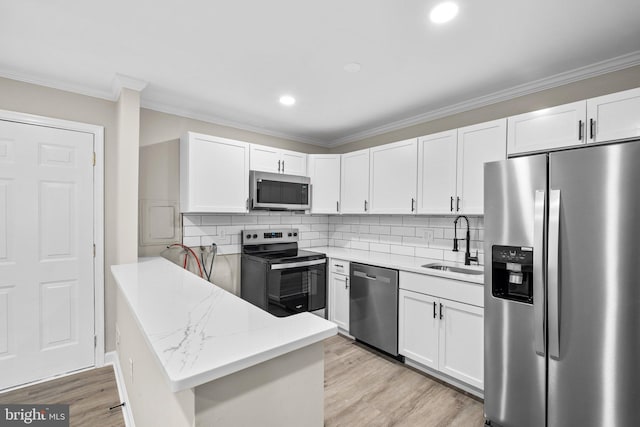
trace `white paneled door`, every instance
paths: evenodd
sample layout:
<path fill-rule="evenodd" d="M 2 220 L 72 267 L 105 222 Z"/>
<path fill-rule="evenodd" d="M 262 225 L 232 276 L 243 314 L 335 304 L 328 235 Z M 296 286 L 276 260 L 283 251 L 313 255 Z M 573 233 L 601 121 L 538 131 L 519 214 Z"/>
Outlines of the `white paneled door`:
<path fill-rule="evenodd" d="M 94 211 L 93 162 L 94 134 L 0 120 L 0 389 L 21 384 L 94 365 Z"/>

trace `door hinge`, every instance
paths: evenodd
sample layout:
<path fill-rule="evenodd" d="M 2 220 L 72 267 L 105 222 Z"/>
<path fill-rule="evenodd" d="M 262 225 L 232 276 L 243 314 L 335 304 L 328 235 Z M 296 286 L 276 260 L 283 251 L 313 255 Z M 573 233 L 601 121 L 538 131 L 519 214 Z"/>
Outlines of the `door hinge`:
<path fill-rule="evenodd" d="M 93 152 L 93 164 L 94 168 L 96 164 L 96 154 L 97 153 Z"/>
<path fill-rule="evenodd" d="M 96 255 L 96 246 L 97 245 L 93 244 L 93 256 L 95 259 Z"/>

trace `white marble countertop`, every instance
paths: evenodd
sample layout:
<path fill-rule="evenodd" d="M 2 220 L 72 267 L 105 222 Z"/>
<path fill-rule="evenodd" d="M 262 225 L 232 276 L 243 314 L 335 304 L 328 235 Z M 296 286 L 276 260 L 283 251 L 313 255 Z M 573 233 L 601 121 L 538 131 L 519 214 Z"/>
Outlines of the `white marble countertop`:
<path fill-rule="evenodd" d="M 136 263 L 112 266 L 111 270 L 152 350 L 160 364 L 171 389 L 175 392 L 200 385 L 320 341 L 338 333 L 335 324 L 310 313 L 303 313 L 283 318 L 279 318 L 210 283 L 162 258 L 145 258 Z"/>
<path fill-rule="evenodd" d="M 383 267 L 390 268 L 422 274 L 442 277 L 484 285 L 484 275 L 474 275 L 436 270 L 422 267 L 422 265 L 430 263 L 437 263 L 480 271 L 484 271 L 483 266 L 472 265 L 466 266 L 462 264 L 433 259 L 385 253 L 365 251 L 353 249 L 333 247 L 313 247 L 304 249 L 306 250 L 324 253 L 330 258 L 335 258 Z"/>

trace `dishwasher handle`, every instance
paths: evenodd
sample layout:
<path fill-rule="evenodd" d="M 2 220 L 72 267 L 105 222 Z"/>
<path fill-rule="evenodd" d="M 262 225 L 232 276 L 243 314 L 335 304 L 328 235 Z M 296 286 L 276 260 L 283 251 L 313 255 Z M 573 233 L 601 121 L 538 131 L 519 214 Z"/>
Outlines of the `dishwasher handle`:
<path fill-rule="evenodd" d="M 361 278 L 368 280 L 379 281 L 379 282 L 390 283 L 391 279 L 387 277 L 383 276 L 373 276 L 369 275 L 364 272 L 356 270 L 353 271 L 353 276 Z"/>

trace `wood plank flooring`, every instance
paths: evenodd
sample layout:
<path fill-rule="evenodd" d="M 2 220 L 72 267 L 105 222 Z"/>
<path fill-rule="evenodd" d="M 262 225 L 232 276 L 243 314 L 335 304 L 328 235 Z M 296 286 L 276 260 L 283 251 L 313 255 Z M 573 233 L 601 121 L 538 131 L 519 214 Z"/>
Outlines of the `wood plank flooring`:
<path fill-rule="evenodd" d="M 0 394 L 0 402 L 4 404 L 69 404 L 70 420 L 70 427 L 79 426 L 125 427 L 121 408 L 109 412 L 109 408 L 120 403 L 113 367 L 109 365 L 104 367 L 90 370 Z"/>
<path fill-rule="evenodd" d="M 472 427 L 484 425 L 482 402 L 438 382 L 392 359 L 377 354 L 358 343 L 339 335 L 325 340 L 325 427 L 342 426 L 405 426 L 438 427 L 451 426 Z"/>

